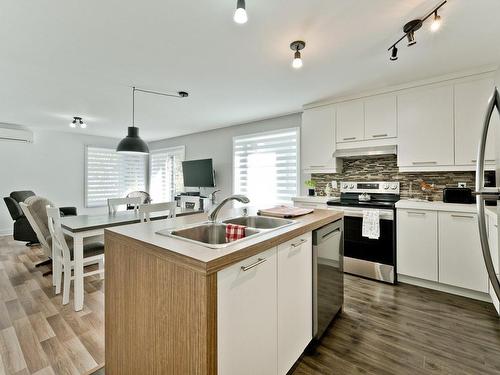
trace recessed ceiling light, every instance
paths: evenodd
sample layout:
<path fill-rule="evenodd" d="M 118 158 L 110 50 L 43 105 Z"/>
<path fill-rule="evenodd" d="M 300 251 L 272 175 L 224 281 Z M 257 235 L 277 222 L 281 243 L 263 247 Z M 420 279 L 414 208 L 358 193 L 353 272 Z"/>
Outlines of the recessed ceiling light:
<path fill-rule="evenodd" d="M 248 16 L 247 16 L 245 0 L 238 0 L 237 3 L 237 7 L 234 14 L 233 19 L 236 23 L 241 24 L 245 24 L 248 20 Z"/>
<path fill-rule="evenodd" d="M 300 51 L 304 49 L 306 45 L 304 41 L 295 41 L 290 44 L 290 50 L 291 48 L 294 52 L 294 58 L 292 62 L 292 67 L 296 69 L 298 69 L 302 67 L 303 66 L 303 62 L 301 58 L 301 53 Z"/>

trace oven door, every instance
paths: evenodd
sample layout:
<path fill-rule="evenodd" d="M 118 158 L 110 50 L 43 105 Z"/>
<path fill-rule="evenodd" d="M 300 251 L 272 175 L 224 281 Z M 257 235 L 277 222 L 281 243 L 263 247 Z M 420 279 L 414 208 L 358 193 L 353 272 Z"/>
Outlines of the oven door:
<path fill-rule="evenodd" d="M 344 263 L 345 272 L 356 274 L 362 276 L 392 283 L 395 283 L 395 237 L 394 214 L 393 210 L 380 210 L 380 237 L 377 239 L 370 239 L 362 236 L 363 209 L 344 208 Z"/>

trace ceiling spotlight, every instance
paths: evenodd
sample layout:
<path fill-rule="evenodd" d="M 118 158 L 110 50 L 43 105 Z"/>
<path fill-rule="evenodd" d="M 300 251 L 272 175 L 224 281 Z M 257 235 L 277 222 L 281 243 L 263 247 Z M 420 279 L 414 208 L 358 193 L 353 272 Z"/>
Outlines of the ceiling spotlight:
<path fill-rule="evenodd" d="M 300 50 L 301 50 L 305 48 L 305 42 L 301 41 L 295 41 L 290 44 L 290 50 L 291 48 L 294 52 L 294 58 L 292 62 L 292 67 L 296 69 L 298 69 L 302 67 L 303 66 L 303 62 L 301 58 L 301 55 Z"/>
<path fill-rule="evenodd" d="M 415 36 L 415 32 L 421 28 L 422 26 L 422 20 L 418 19 L 416 19 L 411 21 L 404 25 L 403 30 L 407 37 L 408 41 L 408 46 L 412 46 L 416 44 Z"/>
<path fill-rule="evenodd" d="M 238 23 L 239 24 L 245 24 L 248 20 L 248 18 L 246 10 L 245 0 L 238 0 L 237 3 L 237 7 L 234 14 L 233 18 L 234 22 Z"/>
<path fill-rule="evenodd" d="M 398 50 L 396 46 L 393 46 L 390 59 L 392 61 L 396 61 L 398 58 L 397 53 L 398 55 Z"/>
<path fill-rule="evenodd" d="M 82 118 L 80 117 L 75 117 L 77 116 L 73 117 L 73 121 L 68 125 L 72 128 L 74 128 L 78 127 L 82 128 L 82 129 L 87 127 L 87 124 L 83 122 Z"/>
<path fill-rule="evenodd" d="M 441 23 L 441 16 L 438 15 L 437 10 L 434 13 L 434 18 L 432 23 L 431 24 L 431 28 L 430 26 L 431 31 L 435 32 L 440 29 Z"/>

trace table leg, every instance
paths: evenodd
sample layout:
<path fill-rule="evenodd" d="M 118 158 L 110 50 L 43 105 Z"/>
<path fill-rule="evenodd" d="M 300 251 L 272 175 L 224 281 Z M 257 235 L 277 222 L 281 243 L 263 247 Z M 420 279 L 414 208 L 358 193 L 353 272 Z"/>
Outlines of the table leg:
<path fill-rule="evenodd" d="M 83 309 L 84 294 L 83 265 L 83 237 L 76 235 L 73 240 L 74 262 L 74 307 L 75 311 L 79 311 Z"/>

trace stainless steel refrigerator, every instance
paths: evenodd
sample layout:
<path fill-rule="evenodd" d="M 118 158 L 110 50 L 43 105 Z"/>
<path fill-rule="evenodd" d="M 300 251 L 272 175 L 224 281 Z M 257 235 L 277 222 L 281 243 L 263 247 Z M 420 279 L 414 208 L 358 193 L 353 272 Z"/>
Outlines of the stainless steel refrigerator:
<path fill-rule="evenodd" d="M 494 127 L 498 127 L 498 118 L 500 115 L 500 70 L 496 72 L 495 83 L 496 85 L 488 102 L 478 147 L 475 183 L 476 187 L 478 219 L 480 237 L 483 256 L 490 282 L 490 294 L 498 314 L 500 311 L 500 266 L 496 252 L 500 247 L 498 241 L 500 237 L 498 229 L 498 224 L 500 224 L 500 129 L 493 130 Z M 496 187 L 485 187 L 485 180 L 484 176 L 485 166 L 485 153 L 488 136 L 494 137 L 496 132 L 495 146 L 496 164 Z M 486 209 L 492 209 L 492 206 L 486 207 L 487 201 L 497 201 L 497 206 L 493 208 L 496 212 L 497 223 L 488 222 L 486 215 Z M 492 257 L 492 248 L 495 254 Z"/>

